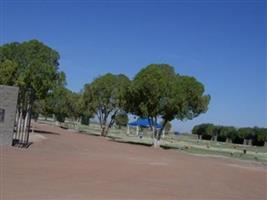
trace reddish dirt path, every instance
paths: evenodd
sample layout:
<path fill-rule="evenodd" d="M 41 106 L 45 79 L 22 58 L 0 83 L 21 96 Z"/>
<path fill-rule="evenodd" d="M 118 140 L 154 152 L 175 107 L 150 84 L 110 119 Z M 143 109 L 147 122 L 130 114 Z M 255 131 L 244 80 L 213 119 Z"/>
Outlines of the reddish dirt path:
<path fill-rule="evenodd" d="M 267 199 L 267 169 L 246 162 L 189 155 L 170 150 L 155 149 L 148 147 L 117 143 L 110 141 L 105 138 L 84 135 L 75 133 L 58 128 L 39 124 L 38 128 L 48 132 L 42 134 L 46 139 L 35 143 L 27 149 L 22 149 L 11 147 L 0 147 L 0 167 L 1 171 L 0 182 L 0 200 L 25 200 L 80 200 L 95 199 L 99 200 L 106 199 L 112 200 L 143 199 L 147 200 L 154 199 L 165 200 L 169 199 L 202 200 L 230 199 L 239 200 L 260 200 Z"/>

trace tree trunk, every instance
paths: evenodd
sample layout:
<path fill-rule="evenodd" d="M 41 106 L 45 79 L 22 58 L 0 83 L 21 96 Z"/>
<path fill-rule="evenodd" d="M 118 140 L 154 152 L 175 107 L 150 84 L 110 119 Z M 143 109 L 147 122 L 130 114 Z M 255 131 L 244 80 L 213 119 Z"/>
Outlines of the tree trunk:
<path fill-rule="evenodd" d="M 153 125 L 152 130 L 152 139 L 156 138 L 155 137 L 155 127 Z"/>
<path fill-rule="evenodd" d="M 107 126 L 104 132 L 104 135 L 102 136 L 106 137 L 108 135 L 109 127 L 110 126 Z"/>
<path fill-rule="evenodd" d="M 153 144 L 154 148 L 156 148 L 160 147 L 160 140 L 159 140 L 155 138 L 154 137 Z"/>
<path fill-rule="evenodd" d="M 167 124 L 167 122 L 169 121 L 165 120 L 164 121 L 161 128 L 160 129 L 160 130 L 157 134 L 156 141 L 154 138 L 154 147 L 157 147 L 155 148 L 160 147 L 160 142 L 162 134 L 166 124 Z M 155 126 L 157 126 L 157 123 L 155 123 Z"/>
<path fill-rule="evenodd" d="M 163 129 L 162 134 L 162 138 L 165 138 L 165 129 Z"/>
<path fill-rule="evenodd" d="M 101 130 L 101 136 L 105 136 L 105 130 L 107 125 L 106 124 L 107 115 L 106 117 L 105 115 L 103 121 L 102 119 L 100 124 Z"/>
<path fill-rule="evenodd" d="M 105 125 L 101 125 L 101 136 L 105 136 Z"/>

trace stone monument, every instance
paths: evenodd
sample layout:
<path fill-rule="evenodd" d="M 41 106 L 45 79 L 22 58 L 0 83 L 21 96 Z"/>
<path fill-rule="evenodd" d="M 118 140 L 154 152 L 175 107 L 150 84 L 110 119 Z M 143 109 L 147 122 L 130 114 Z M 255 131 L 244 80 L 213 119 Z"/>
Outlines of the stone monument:
<path fill-rule="evenodd" d="M 0 85 L 0 145 L 11 145 L 12 143 L 14 128 L 15 119 L 16 115 L 16 111 L 18 94 L 19 89 L 17 87 Z"/>

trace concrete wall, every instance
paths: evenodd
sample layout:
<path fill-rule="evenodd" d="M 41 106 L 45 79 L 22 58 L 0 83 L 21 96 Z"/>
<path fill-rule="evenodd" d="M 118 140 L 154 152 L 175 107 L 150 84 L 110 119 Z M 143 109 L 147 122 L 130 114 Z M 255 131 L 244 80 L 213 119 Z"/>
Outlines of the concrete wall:
<path fill-rule="evenodd" d="M 18 88 L 9 86 L 0 85 L 0 145 L 11 145 L 12 143 L 13 132 L 16 113 L 17 100 L 18 96 Z M 3 115 L 4 112 L 4 117 Z"/>

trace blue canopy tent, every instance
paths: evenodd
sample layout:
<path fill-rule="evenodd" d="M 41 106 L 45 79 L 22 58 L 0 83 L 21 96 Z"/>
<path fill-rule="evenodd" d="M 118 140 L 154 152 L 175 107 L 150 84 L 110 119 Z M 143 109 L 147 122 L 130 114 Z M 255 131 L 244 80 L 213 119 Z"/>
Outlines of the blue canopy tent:
<path fill-rule="evenodd" d="M 139 135 L 139 127 L 143 127 L 148 128 L 152 125 L 154 127 L 151 121 L 152 120 L 150 120 L 147 118 L 140 118 L 135 121 L 128 123 L 128 128 L 127 132 L 129 135 L 130 131 L 129 127 L 136 127 L 136 135 Z M 156 126 L 157 129 L 159 129 L 163 126 L 157 123 Z"/>
<path fill-rule="evenodd" d="M 135 121 L 127 124 L 130 126 L 135 126 L 146 127 L 150 127 L 150 125 L 153 125 L 151 121 L 152 120 L 150 120 L 147 118 L 140 118 Z M 161 125 L 157 123 L 156 126 L 157 128 L 161 128 L 162 127 Z"/>

